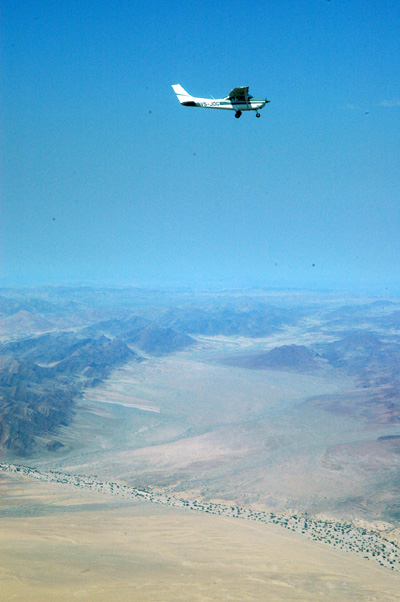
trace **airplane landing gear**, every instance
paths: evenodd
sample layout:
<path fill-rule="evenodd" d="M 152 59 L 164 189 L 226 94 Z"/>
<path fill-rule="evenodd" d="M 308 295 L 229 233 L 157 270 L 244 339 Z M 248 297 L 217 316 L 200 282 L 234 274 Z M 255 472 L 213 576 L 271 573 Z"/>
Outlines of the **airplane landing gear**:
<path fill-rule="evenodd" d="M 260 118 L 260 114 L 258 111 L 256 114 L 257 119 L 258 118 Z"/>
<path fill-rule="evenodd" d="M 239 117 L 243 114 L 242 113 L 239 109 L 237 112 L 236 110 L 235 117 L 237 118 L 241 118 Z"/>

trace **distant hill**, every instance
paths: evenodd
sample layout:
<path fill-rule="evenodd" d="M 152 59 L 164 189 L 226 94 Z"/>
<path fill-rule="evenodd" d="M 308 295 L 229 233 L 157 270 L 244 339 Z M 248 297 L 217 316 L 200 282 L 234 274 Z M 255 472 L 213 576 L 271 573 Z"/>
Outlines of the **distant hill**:
<path fill-rule="evenodd" d="M 384 329 L 391 328 L 400 329 L 400 310 L 396 310 L 386 315 L 380 317 L 375 320 L 377 324 L 381 327 L 386 328 Z"/>
<path fill-rule="evenodd" d="M 115 337 L 127 344 L 135 347 L 141 352 L 151 355 L 159 356 L 181 350 L 195 343 L 194 339 L 187 335 L 171 328 L 159 326 L 147 318 L 135 315 L 122 319 L 113 319 L 96 323 L 90 327 L 91 332 L 105 333 Z"/>
<path fill-rule="evenodd" d="M 389 382 L 393 385 L 400 386 L 400 345 L 394 342 L 382 341 L 377 334 L 366 330 L 361 331 L 357 330 L 337 341 L 319 346 L 319 350 L 322 356 L 328 360 L 331 365 L 353 375 L 357 375 L 364 385 L 381 385 Z"/>
<path fill-rule="evenodd" d="M 96 335 L 92 337 L 82 337 L 77 333 L 52 333 L 20 340 L 0 346 L 0 352 L 18 357 L 31 362 L 36 362 L 40 364 L 52 364 L 53 372 L 59 374 L 82 374 L 89 375 L 99 378 L 104 378 L 109 374 L 109 369 L 130 359 L 138 359 L 137 354 L 127 347 L 125 343 L 117 339 L 112 340 L 102 335 Z"/>
<path fill-rule="evenodd" d="M 138 330 L 149 326 L 152 322 L 144 317 L 135 315 L 131 315 L 122 319 L 117 319 L 115 318 L 98 322 L 92 324 L 91 328 L 101 333 L 105 333 L 120 338 L 125 339 Z"/>
<path fill-rule="evenodd" d="M 259 337 L 268 335 L 278 330 L 285 324 L 294 324 L 298 319 L 297 310 L 282 309 L 259 304 L 248 306 L 237 307 L 232 305 L 205 308 L 199 307 L 170 308 L 152 312 L 150 316 L 154 322 L 161 326 L 168 327 L 187 334 L 200 334 L 210 336 L 222 335 L 227 336 L 240 336 Z"/>
<path fill-rule="evenodd" d="M 376 334 L 368 331 L 357 331 L 349 332 L 345 337 L 331 343 L 321 345 L 322 354 L 333 366 L 341 368 L 346 368 L 351 370 L 364 368 L 367 363 L 371 361 L 372 356 L 379 356 L 384 350 L 386 346 L 379 338 Z"/>
<path fill-rule="evenodd" d="M 9 356 L 0 355 L 0 387 L 13 387 L 18 386 L 23 382 L 27 382 L 39 384 L 52 379 L 55 375 L 54 369 L 41 367 L 31 362 L 21 361 Z"/>
<path fill-rule="evenodd" d="M 48 364 L 61 361 L 81 347 L 85 345 L 91 338 L 95 338 L 97 334 L 93 332 L 92 337 L 82 337 L 72 333 L 60 332 L 62 333 L 47 333 L 42 335 L 25 338 L 0 346 L 0 351 L 6 354 L 10 354 L 26 360 L 43 364 Z"/>
<path fill-rule="evenodd" d="M 31 362 L 42 364 L 57 364 L 57 371 L 72 371 L 80 373 L 90 364 L 94 362 L 99 366 L 114 365 L 129 358 L 133 358 L 137 355 L 118 339 L 110 339 L 93 331 L 92 336 L 82 336 L 82 332 L 74 333 L 65 332 L 55 333 L 49 333 L 5 344 L 0 346 L 0 353 L 9 354 Z M 85 334 L 89 333 L 89 329 L 85 329 Z M 103 372 L 99 377 L 104 377 Z"/>
<path fill-rule="evenodd" d="M 295 371 L 302 371 L 306 372 L 315 370 L 319 368 L 321 364 L 320 357 L 316 353 L 305 346 L 292 344 L 294 345 L 286 345 L 277 347 L 269 351 L 232 357 L 224 360 L 224 363 L 235 366 L 252 369 L 269 369 Z"/>
<path fill-rule="evenodd" d="M 172 352 L 179 351 L 195 343 L 194 339 L 187 335 L 176 331 L 170 328 L 163 328 L 159 327 L 154 324 L 150 324 L 144 328 L 139 329 L 135 332 L 131 332 L 125 339 L 127 343 L 137 347 L 140 351 L 150 355 L 161 356 Z"/>
<path fill-rule="evenodd" d="M 21 334 L 29 334 L 43 332 L 52 330 L 56 327 L 50 321 L 30 312 L 26 310 L 21 310 L 16 313 L 0 320 L 0 336 L 2 335 L 15 336 Z"/>
<path fill-rule="evenodd" d="M 19 299 L 0 296 L 0 314 L 4 314 L 6 316 L 16 314 L 21 311 L 26 311 L 35 314 L 46 314 L 44 315 L 55 314 L 59 315 L 62 311 L 62 308 L 54 304 L 42 299 L 28 298 Z"/>
<path fill-rule="evenodd" d="M 84 344 L 76 348 L 66 357 L 57 363 L 55 368 L 60 372 L 64 374 L 78 374 L 93 378 L 102 379 L 108 376 L 110 372 L 114 367 L 119 366 L 132 359 L 139 359 L 139 356 L 124 343 L 116 339 L 111 340 L 104 336 L 97 339 L 85 341 Z"/>

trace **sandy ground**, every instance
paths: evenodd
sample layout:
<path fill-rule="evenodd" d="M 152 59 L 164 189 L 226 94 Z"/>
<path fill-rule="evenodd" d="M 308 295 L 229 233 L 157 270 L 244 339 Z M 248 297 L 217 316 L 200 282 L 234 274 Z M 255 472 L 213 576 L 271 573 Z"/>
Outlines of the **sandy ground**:
<path fill-rule="evenodd" d="M 379 602 L 400 601 L 400 575 L 359 558 L 304 539 L 299 534 L 283 532 L 281 528 L 231 518 L 211 516 L 143 502 L 126 501 L 74 489 L 66 485 L 36 482 L 13 475 L 2 475 L 0 482 L 0 598 L 2 602 L 69 602 L 76 600 L 95 602 L 177 602 L 272 601 Z"/>

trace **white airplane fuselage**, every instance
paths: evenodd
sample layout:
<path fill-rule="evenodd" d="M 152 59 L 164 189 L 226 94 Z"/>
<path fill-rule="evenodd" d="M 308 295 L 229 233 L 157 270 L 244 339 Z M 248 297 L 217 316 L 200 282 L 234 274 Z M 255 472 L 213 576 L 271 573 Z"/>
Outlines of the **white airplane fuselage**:
<path fill-rule="evenodd" d="M 247 102 L 234 100 L 227 97 L 220 99 L 210 99 L 193 97 L 189 100 L 181 102 L 182 105 L 187 106 L 194 106 L 198 107 L 241 111 L 258 110 L 262 109 L 268 101 L 265 99 L 258 99 L 250 98 Z"/>
<path fill-rule="evenodd" d="M 239 118 L 243 111 L 257 111 L 257 117 L 259 117 L 258 111 L 264 107 L 270 100 L 259 98 L 255 98 L 248 94 L 248 87 L 236 88 L 227 97 L 218 99 L 201 98 L 192 96 L 186 92 L 180 84 L 177 84 L 172 86 L 177 96 L 179 101 L 183 106 L 215 109 L 232 110 L 236 112 L 235 116 Z"/>

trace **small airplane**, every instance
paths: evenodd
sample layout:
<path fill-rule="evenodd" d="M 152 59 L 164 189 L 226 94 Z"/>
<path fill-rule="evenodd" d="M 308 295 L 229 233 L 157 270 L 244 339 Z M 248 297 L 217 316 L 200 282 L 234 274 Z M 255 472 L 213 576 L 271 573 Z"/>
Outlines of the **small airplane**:
<path fill-rule="evenodd" d="M 254 98 L 248 94 L 249 87 L 237 87 L 232 90 L 227 97 L 219 99 L 210 99 L 193 97 L 186 92 L 180 84 L 171 85 L 177 96 L 180 103 L 184 106 L 210 108 L 217 109 L 234 110 L 236 119 L 241 117 L 243 111 L 257 111 L 256 116 L 258 119 L 260 116 L 259 110 L 263 108 L 270 101 L 266 99 Z"/>

